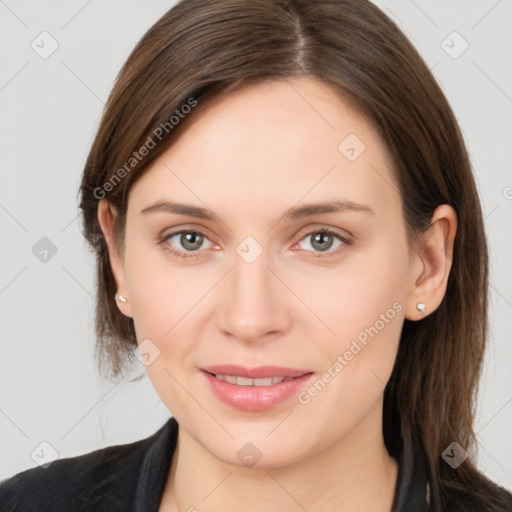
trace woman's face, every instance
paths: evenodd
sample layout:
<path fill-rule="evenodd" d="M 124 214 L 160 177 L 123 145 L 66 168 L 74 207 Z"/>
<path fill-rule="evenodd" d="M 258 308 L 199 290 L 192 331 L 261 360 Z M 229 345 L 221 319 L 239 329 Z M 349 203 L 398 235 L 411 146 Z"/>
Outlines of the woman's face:
<path fill-rule="evenodd" d="M 185 434 L 201 449 L 229 463 L 249 465 L 257 460 L 260 467 L 285 466 L 345 442 L 355 448 L 364 437 L 381 433 L 382 393 L 393 368 L 405 312 L 406 295 L 414 286 L 400 198 L 385 149 L 375 130 L 328 86 L 310 77 L 255 85 L 224 97 L 200 114 L 166 152 L 155 161 L 130 192 L 127 216 L 122 289 L 129 302 L 118 306 L 132 318 L 151 382 Z M 169 202 L 207 211 L 211 217 L 175 212 Z M 307 205 L 334 205 L 341 206 L 304 209 Z"/>

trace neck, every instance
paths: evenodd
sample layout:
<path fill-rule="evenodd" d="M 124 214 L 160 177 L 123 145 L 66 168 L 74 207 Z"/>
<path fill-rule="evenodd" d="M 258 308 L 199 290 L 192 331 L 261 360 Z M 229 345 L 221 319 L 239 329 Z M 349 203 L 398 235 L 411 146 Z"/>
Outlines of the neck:
<path fill-rule="evenodd" d="M 215 457 L 180 428 L 177 446 L 170 469 L 167 485 L 163 496 L 160 512 L 169 512 L 234 510 L 275 512 L 284 510 L 331 511 L 390 512 L 394 498 L 398 469 L 397 462 L 387 453 L 382 433 L 382 404 L 380 403 L 353 431 L 327 450 L 300 460 L 290 466 L 266 469 L 250 468 L 229 464 Z"/>

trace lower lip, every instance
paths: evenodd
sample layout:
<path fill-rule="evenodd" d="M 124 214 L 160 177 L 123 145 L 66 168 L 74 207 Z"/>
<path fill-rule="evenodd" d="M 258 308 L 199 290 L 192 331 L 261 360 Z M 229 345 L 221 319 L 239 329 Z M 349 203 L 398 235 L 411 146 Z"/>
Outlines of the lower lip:
<path fill-rule="evenodd" d="M 218 379 L 206 372 L 202 371 L 209 383 L 213 391 L 220 400 L 240 410 L 247 411 L 261 411 L 270 409 L 283 402 L 299 391 L 314 374 L 311 373 L 276 384 L 269 386 L 243 386 L 229 383 Z"/>

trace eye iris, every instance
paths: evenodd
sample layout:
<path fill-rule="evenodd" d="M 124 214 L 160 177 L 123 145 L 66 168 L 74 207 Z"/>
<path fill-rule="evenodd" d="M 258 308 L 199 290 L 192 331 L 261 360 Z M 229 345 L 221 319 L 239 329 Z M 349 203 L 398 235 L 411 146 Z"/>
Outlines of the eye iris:
<path fill-rule="evenodd" d="M 312 246 L 321 251 L 325 251 L 327 250 L 332 246 L 333 242 L 333 237 L 331 234 L 327 233 L 319 232 L 320 233 L 316 233 L 313 237 Z M 330 239 L 328 243 L 326 245 L 325 241 L 325 237 Z"/>
<path fill-rule="evenodd" d="M 202 243 L 202 237 L 199 233 L 191 232 L 186 233 L 182 233 L 180 238 L 180 242 L 184 248 L 191 250 L 195 250 L 201 247 Z"/>

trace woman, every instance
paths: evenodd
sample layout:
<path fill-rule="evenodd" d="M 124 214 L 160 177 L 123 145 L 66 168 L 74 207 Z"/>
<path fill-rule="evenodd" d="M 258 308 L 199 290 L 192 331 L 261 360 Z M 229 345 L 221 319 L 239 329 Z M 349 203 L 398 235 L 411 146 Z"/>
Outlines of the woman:
<path fill-rule="evenodd" d="M 155 435 L 132 444 L 111 447 L 18 474 L 0 485 L 0 510 L 65 510 L 210 511 L 227 510 L 512 511 L 512 496 L 478 472 L 473 460 L 473 407 L 486 339 L 488 261 L 481 209 L 463 140 L 451 109 L 421 57 L 394 24 L 371 3 L 360 0 L 259 0 L 247 2 L 184 0 L 168 12 L 144 35 L 119 74 L 85 167 L 80 192 L 85 236 L 97 255 L 97 327 L 99 363 L 114 376 L 121 375 L 136 349 L 156 390 L 173 416 Z"/>

